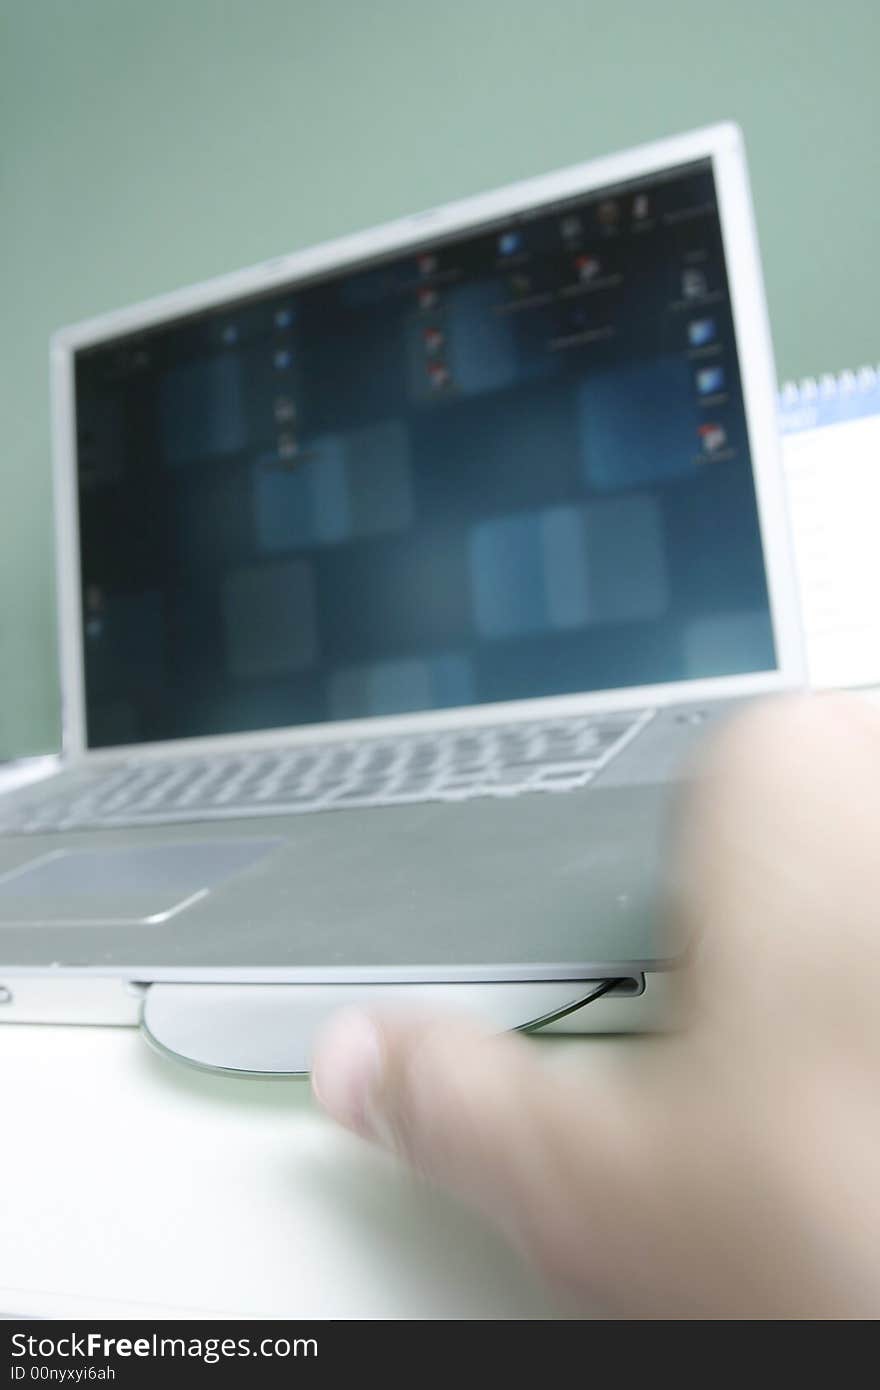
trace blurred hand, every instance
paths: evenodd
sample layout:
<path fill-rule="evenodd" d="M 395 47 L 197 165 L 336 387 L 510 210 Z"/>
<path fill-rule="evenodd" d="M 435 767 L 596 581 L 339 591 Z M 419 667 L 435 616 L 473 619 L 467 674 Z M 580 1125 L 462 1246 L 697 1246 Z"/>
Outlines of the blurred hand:
<path fill-rule="evenodd" d="M 449 1187 L 490 1217 L 586 1309 L 649 1317 L 876 1317 L 880 1312 L 880 844 L 880 718 L 867 704 L 835 697 L 774 702 L 743 715 L 710 746 L 682 809 L 674 907 L 701 938 L 679 1031 L 661 1038 L 582 1047 L 577 1076 L 550 1064 L 552 1049 L 445 1018 L 343 1013 L 330 1025 L 317 1050 L 312 1082 L 318 1099 L 339 1122 L 393 1151 L 422 1174 Z"/>

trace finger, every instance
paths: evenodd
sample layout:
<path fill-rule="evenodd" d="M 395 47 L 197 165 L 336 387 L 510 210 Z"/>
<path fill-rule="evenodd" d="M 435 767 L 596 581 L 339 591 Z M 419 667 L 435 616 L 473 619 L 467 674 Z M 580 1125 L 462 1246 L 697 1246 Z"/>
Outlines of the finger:
<path fill-rule="evenodd" d="M 353 1011 L 338 1015 L 317 1044 L 312 1084 L 319 1102 L 341 1123 L 398 1154 L 419 1172 L 453 1190 L 482 1211 L 559 1282 L 583 1285 L 585 1268 L 601 1270 L 620 1234 L 620 1211 L 631 1210 L 636 1168 L 644 1181 L 651 1165 L 640 1142 L 639 1108 L 625 1075 L 594 1062 L 576 1081 L 551 1071 L 536 1057 L 537 1048 L 521 1037 L 488 1034 L 471 1023 L 452 1017 L 369 1016 Z"/>

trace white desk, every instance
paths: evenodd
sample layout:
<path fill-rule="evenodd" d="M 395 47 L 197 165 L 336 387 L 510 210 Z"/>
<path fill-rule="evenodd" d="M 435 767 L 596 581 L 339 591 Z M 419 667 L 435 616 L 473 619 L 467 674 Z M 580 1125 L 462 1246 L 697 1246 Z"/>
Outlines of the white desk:
<path fill-rule="evenodd" d="M 0 1025 L 0 1088 L 4 1109 L 0 1251 L 0 1313 L 42 1316 L 230 1316 L 374 1318 L 513 1318 L 558 1316 L 552 1299 L 491 1232 L 450 1200 L 417 1184 L 387 1159 L 334 1128 L 315 1109 L 305 1082 L 234 1079 L 199 1072 L 155 1056 L 134 1029 Z M 596 1045 L 558 1041 L 553 1050 Z"/>

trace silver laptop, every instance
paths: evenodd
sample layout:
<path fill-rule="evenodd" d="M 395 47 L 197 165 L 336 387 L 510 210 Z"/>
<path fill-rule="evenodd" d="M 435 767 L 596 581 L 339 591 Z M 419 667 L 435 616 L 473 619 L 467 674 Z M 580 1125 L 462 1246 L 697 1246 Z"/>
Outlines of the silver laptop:
<path fill-rule="evenodd" d="M 567 1015 L 583 1028 L 641 1027 L 687 944 L 660 935 L 666 806 L 695 739 L 737 701 L 801 684 L 803 665 L 778 454 L 772 357 L 741 137 L 724 124 L 549 175 L 313 248 L 58 332 L 51 347 L 64 751 L 52 777 L 0 798 L 0 1018 L 141 1023 L 158 1046 L 205 1065 L 255 1072 L 304 1070 L 315 1023 L 339 1003 L 384 999 L 462 1003 L 511 1028 Z"/>

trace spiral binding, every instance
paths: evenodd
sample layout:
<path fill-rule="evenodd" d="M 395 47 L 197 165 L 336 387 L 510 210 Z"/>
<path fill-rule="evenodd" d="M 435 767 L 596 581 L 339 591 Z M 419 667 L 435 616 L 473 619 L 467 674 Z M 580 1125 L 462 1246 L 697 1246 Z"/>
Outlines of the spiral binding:
<path fill-rule="evenodd" d="M 829 423 L 833 423 L 880 411 L 880 363 L 876 366 L 865 365 L 855 370 L 843 370 L 837 375 L 826 373 L 817 378 L 807 377 L 797 383 L 789 381 L 782 385 L 778 396 L 781 426 L 785 433 Z"/>
<path fill-rule="evenodd" d="M 839 395 L 850 396 L 857 392 L 867 392 L 875 390 L 880 380 L 880 363 L 877 367 L 865 365 L 855 370 L 843 370 L 836 376 L 827 372 L 817 379 L 811 377 L 803 378 L 799 384 L 790 381 L 783 384 L 780 390 L 780 404 L 784 407 L 794 406 L 819 399 L 830 399 Z"/>

